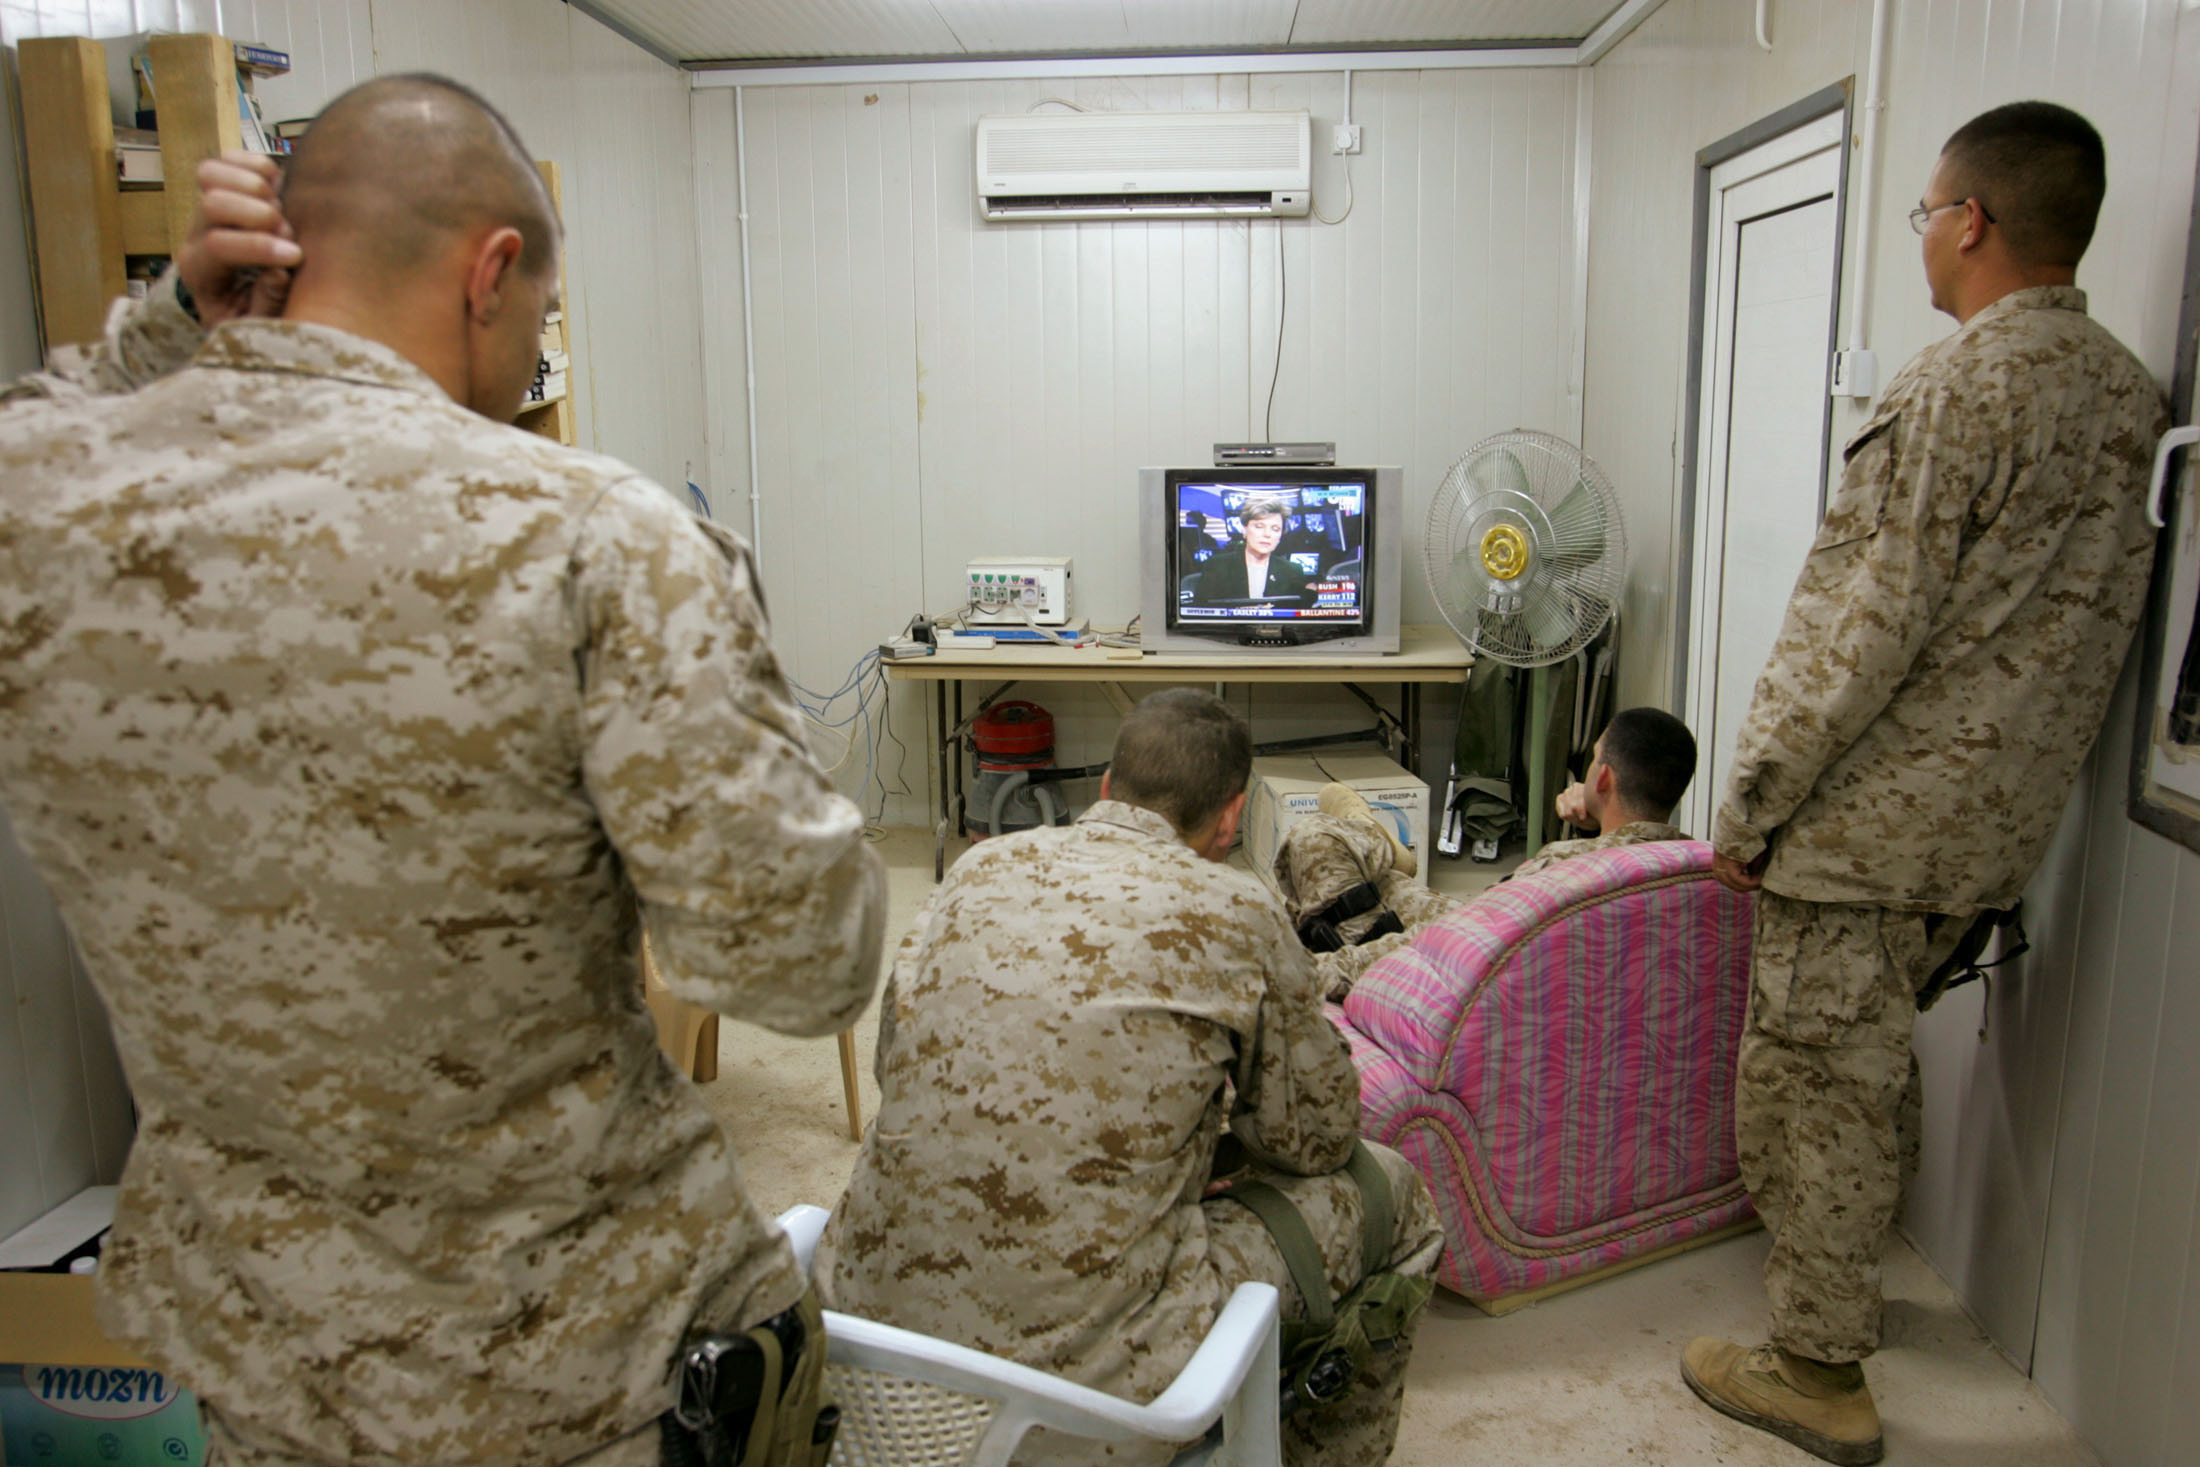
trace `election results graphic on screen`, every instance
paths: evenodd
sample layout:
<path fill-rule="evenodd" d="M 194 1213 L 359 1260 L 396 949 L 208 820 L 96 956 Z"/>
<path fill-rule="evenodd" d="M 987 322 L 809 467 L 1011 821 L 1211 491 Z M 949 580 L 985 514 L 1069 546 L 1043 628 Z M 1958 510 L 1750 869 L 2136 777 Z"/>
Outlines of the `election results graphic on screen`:
<path fill-rule="evenodd" d="M 1340 478 L 1332 482 L 1249 483 L 1180 481 L 1174 484 L 1172 568 L 1176 579 L 1176 619 L 1185 626 L 1288 622 L 1357 625 L 1363 621 L 1363 550 L 1369 486 L 1364 480 Z"/>

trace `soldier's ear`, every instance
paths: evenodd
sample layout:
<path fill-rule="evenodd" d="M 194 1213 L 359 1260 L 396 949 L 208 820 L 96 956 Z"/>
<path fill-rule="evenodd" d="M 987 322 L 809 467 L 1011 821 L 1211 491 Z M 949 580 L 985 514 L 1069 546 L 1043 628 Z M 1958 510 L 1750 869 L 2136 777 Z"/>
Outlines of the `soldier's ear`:
<path fill-rule="evenodd" d="M 1214 859 L 1223 859 L 1234 844 L 1247 798 L 1246 792 L 1240 790 L 1224 807 L 1217 819 L 1212 848 L 1220 852 Z"/>
<path fill-rule="evenodd" d="M 516 228 L 504 226 L 486 233 L 476 244 L 469 260 L 466 280 L 469 315 L 475 324 L 485 326 L 492 324 L 506 307 L 508 290 L 524 246 L 524 239 Z"/>

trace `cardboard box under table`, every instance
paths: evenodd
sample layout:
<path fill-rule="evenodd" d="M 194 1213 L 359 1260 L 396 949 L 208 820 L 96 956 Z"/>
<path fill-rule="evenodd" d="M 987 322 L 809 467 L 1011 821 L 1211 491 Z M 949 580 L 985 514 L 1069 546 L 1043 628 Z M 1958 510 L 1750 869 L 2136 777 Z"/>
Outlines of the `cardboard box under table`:
<path fill-rule="evenodd" d="M 1292 823 L 1317 812 L 1319 791 L 1330 782 L 1354 787 L 1417 856 L 1420 870 L 1414 879 L 1425 886 L 1427 866 L 1428 786 L 1390 758 L 1364 753 L 1326 753 L 1309 756 L 1256 757 L 1248 793 L 1244 853 L 1253 870 L 1273 886 L 1273 859 Z"/>

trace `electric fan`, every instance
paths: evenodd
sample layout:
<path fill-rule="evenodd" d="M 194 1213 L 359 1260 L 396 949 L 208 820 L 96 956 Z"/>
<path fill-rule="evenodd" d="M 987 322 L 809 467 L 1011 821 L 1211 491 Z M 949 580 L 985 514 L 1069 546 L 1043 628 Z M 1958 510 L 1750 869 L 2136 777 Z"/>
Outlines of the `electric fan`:
<path fill-rule="evenodd" d="M 1593 739 L 1610 659 L 1609 640 L 1585 656 L 1614 618 L 1625 575 L 1625 539 L 1615 491 L 1602 471 L 1576 447 L 1546 433 L 1514 430 L 1484 439 L 1448 470 L 1432 502 L 1423 546 L 1429 587 L 1444 619 L 1486 664 L 1477 668 L 1463 694 L 1459 738 L 1437 849 L 1454 856 L 1471 843 L 1476 860 L 1496 860 L 1501 839 L 1524 824 L 1530 851 L 1557 822 L 1550 803 L 1573 758 Z"/>
<path fill-rule="evenodd" d="M 1593 640 L 1612 616 L 1624 583 L 1626 547 L 1616 492 L 1600 468 L 1579 449 L 1547 433 L 1515 430 L 1485 438 L 1449 469 L 1432 502 L 1424 543 L 1426 575 L 1441 616 L 1475 652 L 1516 667 L 1540 667 L 1574 656 Z"/>

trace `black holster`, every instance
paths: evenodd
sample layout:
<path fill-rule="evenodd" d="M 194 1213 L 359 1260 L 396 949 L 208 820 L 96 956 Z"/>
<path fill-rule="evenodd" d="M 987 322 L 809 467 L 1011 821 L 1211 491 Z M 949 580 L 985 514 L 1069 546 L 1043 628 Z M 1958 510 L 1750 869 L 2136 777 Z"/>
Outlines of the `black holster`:
<path fill-rule="evenodd" d="M 778 1412 L 806 1350 L 825 1348 L 822 1336 L 811 1338 L 798 1304 L 736 1334 L 708 1334 L 693 1339 L 680 1351 L 676 1372 L 676 1405 L 658 1419 L 664 1467 L 766 1467 Z M 840 1417 L 837 1407 L 823 1403 L 810 1429 L 811 1462 L 824 1463 Z"/>
<path fill-rule="evenodd" d="M 1340 929 L 1342 924 L 1383 906 L 1381 894 L 1373 881 L 1363 881 L 1341 894 L 1325 907 L 1305 917 L 1298 925 L 1297 935 L 1310 952 L 1327 953 L 1370 942 L 1381 936 L 1404 931 L 1404 926 L 1396 914 L 1387 910 L 1358 939 L 1346 940 Z"/>

